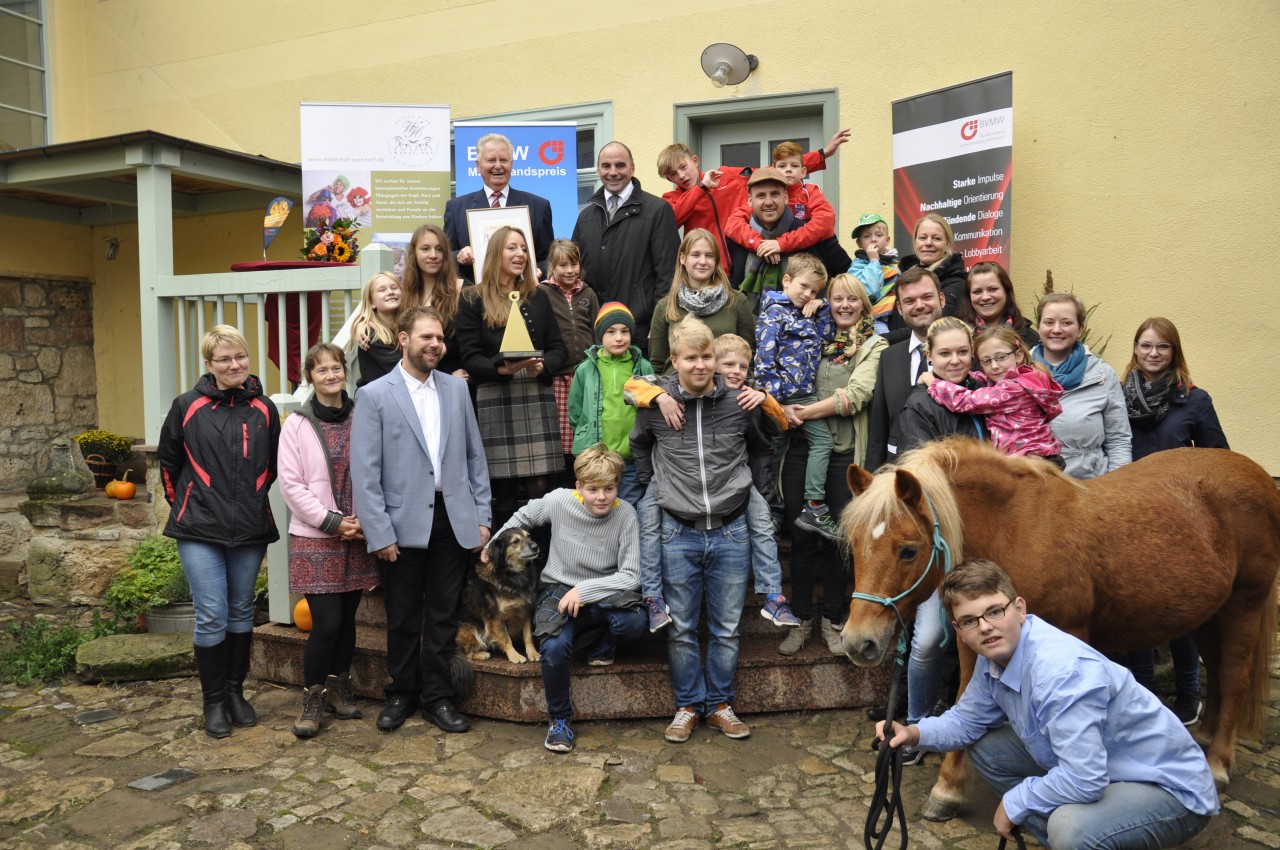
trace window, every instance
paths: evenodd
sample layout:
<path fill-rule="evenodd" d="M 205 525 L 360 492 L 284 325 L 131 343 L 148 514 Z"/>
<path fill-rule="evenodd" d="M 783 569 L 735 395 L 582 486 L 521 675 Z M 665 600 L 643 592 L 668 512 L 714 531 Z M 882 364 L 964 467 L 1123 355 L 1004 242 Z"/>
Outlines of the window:
<path fill-rule="evenodd" d="M 465 121 L 575 121 L 577 125 L 577 156 L 578 200 L 580 209 L 584 206 L 596 189 L 597 175 L 595 164 L 599 148 L 612 140 L 613 128 L 613 105 L 610 100 L 588 103 L 466 118 Z"/>
<path fill-rule="evenodd" d="M 40 0 L 0 0 L 0 151 L 47 144 L 48 112 L 47 108 L 44 15 Z"/>

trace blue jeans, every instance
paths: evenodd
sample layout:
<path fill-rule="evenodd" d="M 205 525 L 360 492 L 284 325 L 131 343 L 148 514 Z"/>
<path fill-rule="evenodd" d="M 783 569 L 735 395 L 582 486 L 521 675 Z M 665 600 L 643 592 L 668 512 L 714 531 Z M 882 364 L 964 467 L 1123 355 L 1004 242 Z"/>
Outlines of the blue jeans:
<path fill-rule="evenodd" d="M 198 647 L 211 647 L 222 643 L 227 632 L 243 633 L 252 631 L 255 583 L 267 549 L 266 544 L 232 547 L 200 542 L 179 540 L 177 546 L 180 560 L 190 588 L 196 617 L 194 643 Z"/>
<path fill-rule="evenodd" d="M 675 703 L 679 707 L 690 707 L 704 716 L 721 703 L 732 704 L 739 649 L 739 623 L 745 602 L 750 556 L 749 532 L 745 515 L 718 529 L 707 531 L 689 528 L 664 513 L 661 534 L 664 595 L 673 621 L 668 630 L 668 652 Z M 706 604 L 708 641 L 705 666 L 701 660 L 698 629 L 704 596 Z"/>
<path fill-rule="evenodd" d="M 636 505 L 640 547 L 639 552 L 641 565 L 641 593 L 644 598 L 656 598 L 663 597 L 662 577 L 662 532 L 663 514 L 655 499 L 652 481 Z"/>
<path fill-rule="evenodd" d="M 598 605 L 586 604 L 580 608 L 577 616 L 569 619 L 556 634 L 547 637 L 540 644 L 542 675 L 549 717 L 571 719 L 573 712 L 570 696 L 571 659 L 576 640 L 580 644 L 604 630 L 603 638 L 616 645 L 638 640 L 647 633 L 648 621 L 646 612 L 641 609 L 602 608 Z"/>
<path fill-rule="evenodd" d="M 1169 792 L 1153 783 L 1117 782 L 1107 786 L 1098 802 L 1062 805 L 1047 817 L 1030 813 L 1021 826 L 1041 843 L 1056 850 L 1071 850 L 1075 848 L 1112 848 L 1116 850 L 1155 850 L 1180 844 L 1200 832 L 1208 823 L 1210 817 L 1191 812 Z M 1042 776 L 1047 773 L 1033 758 L 1011 727 L 1006 724 L 987 733 L 968 749 L 973 765 L 998 795 L 1002 796 L 1029 776 Z"/>
<path fill-rule="evenodd" d="M 637 509 L 640 501 L 644 495 L 646 489 L 639 483 L 634 461 L 625 461 L 618 489 L 618 498 L 628 503 Z"/>
<path fill-rule="evenodd" d="M 944 653 L 950 651 L 950 642 L 955 640 L 950 624 L 942 620 L 942 604 L 937 590 L 917 608 L 907 671 L 908 692 L 907 715 L 908 723 L 914 723 L 926 716 L 936 699 Z M 948 648 L 944 649 L 941 645 L 945 635 L 949 639 Z"/>
<path fill-rule="evenodd" d="M 748 508 L 746 515 L 750 540 L 751 558 L 751 566 L 755 581 L 755 592 L 761 594 L 781 594 L 781 568 L 769 504 L 754 486 L 750 489 Z"/>

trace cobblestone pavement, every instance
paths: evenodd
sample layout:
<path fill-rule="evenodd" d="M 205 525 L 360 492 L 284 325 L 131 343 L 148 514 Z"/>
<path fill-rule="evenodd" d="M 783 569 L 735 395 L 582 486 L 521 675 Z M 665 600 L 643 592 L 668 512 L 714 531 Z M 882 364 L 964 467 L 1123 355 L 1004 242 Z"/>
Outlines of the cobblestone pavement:
<path fill-rule="evenodd" d="M 301 703 L 301 691 L 254 680 L 248 685 L 260 724 L 217 742 L 204 735 L 197 720 L 200 696 L 194 678 L 94 687 L 70 683 L 30 687 L 0 686 L 0 848 L 71 850 L 111 848 L 400 848 L 493 847 L 547 850 L 566 848 L 860 848 L 872 782 L 871 725 L 860 712 L 838 711 L 752 716 L 752 737 L 736 742 L 702 726 L 685 745 L 663 741 L 664 720 L 579 723 L 576 751 L 561 757 L 542 747 L 544 727 L 478 719 L 470 734 L 446 735 L 416 716 L 393 734 L 380 734 L 373 726 L 379 704 L 364 701 L 364 720 L 338 721 L 327 718 L 321 736 L 300 742 L 289 731 Z M 1280 848 L 1280 690 L 1276 686 L 1270 708 L 1265 746 L 1243 741 L 1222 814 L 1188 848 Z M 929 755 L 923 765 L 903 769 L 911 848 L 996 848 L 997 839 L 989 824 L 996 800 L 986 788 L 973 790 L 967 816 L 944 824 L 926 823 L 917 814 L 936 772 L 939 756 Z M 178 771 L 160 790 L 139 790 L 130 783 L 167 771 Z"/>

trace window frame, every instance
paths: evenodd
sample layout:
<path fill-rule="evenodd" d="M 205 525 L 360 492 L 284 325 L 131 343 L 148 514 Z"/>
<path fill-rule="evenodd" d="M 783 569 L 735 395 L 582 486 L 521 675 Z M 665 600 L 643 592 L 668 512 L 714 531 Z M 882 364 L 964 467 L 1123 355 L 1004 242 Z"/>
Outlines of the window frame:
<path fill-rule="evenodd" d="M 39 28 L 40 56 L 40 65 L 35 65 L 15 58 L 0 56 L 0 63 L 6 63 L 39 73 L 44 112 L 37 111 L 0 101 L 0 109 L 37 118 L 42 121 L 43 129 L 42 138 L 32 140 L 30 147 L 40 147 L 50 143 L 51 133 L 50 103 L 51 99 L 51 92 L 49 66 L 49 31 L 48 27 L 49 5 L 43 0 L 35 0 L 38 18 L 33 18 L 0 5 L 0 20 L 7 16 L 31 23 Z"/>

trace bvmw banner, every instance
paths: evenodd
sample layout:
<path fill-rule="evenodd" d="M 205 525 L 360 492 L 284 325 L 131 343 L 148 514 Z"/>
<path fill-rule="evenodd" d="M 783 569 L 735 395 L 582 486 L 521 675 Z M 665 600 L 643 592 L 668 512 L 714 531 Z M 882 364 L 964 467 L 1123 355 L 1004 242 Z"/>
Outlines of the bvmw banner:
<path fill-rule="evenodd" d="M 576 122 L 543 122 L 459 121 L 454 124 L 455 158 L 455 197 L 481 189 L 483 184 L 476 165 L 477 154 L 476 143 L 484 134 L 497 133 L 506 136 L 514 147 L 511 180 L 512 188 L 535 194 L 547 199 L 551 203 L 553 227 L 556 238 L 568 239 L 572 233 L 578 213 Z"/>
<path fill-rule="evenodd" d="M 894 243 L 902 255 L 913 253 L 912 230 L 920 217 L 933 211 L 945 217 L 955 233 L 955 250 L 964 257 L 966 268 L 983 261 L 994 261 L 1009 269 L 1011 246 L 1012 72 L 1011 71 L 893 102 L 894 209 L 895 213 Z"/>

